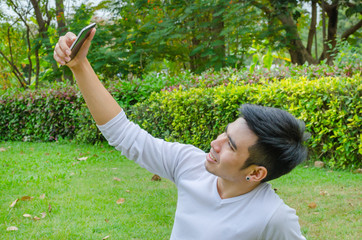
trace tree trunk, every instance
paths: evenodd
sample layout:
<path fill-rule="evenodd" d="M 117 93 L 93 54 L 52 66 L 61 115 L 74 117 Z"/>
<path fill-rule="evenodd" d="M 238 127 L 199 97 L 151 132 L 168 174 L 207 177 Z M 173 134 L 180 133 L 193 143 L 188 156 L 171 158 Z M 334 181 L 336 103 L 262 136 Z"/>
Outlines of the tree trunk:
<path fill-rule="evenodd" d="M 48 19 L 44 20 L 39 4 L 41 1 L 34 0 L 30 0 L 31 3 L 33 7 L 35 15 L 38 25 L 39 34 L 42 39 L 43 39 L 42 43 L 43 43 L 47 51 L 47 52 L 51 54 L 53 52 L 53 48 L 50 44 L 50 40 L 47 32 L 51 19 L 51 17 L 48 11 L 48 1 L 45 2 L 45 9 L 47 18 Z M 54 73 L 54 76 L 56 76 L 58 71 L 58 67 L 57 64 L 54 59 L 51 59 L 52 68 Z M 59 82 L 61 81 L 61 77 L 56 77 L 55 80 Z"/>
<path fill-rule="evenodd" d="M 196 70 L 199 69 L 200 65 L 201 54 L 199 53 L 197 53 L 191 56 L 190 57 L 190 68 L 192 72 L 198 71 Z M 192 49 L 193 49 L 198 46 L 202 42 L 198 39 L 197 39 L 195 35 L 192 38 L 192 44 L 191 42 Z"/>
<path fill-rule="evenodd" d="M 282 23 L 287 34 L 289 36 L 287 40 L 288 42 L 288 50 L 290 54 L 292 63 L 300 65 L 303 65 L 306 61 L 310 64 L 317 64 L 317 62 L 307 50 L 303 44 L 300 37 L 298 32 L 297 27 L 292 17 L 292 16 L 285 14 L 280 14 L 279 13 L 278 18 Z"/>
<path fill-rule="evenodd" d="M 213 20 L 213 23 L 211 27 L 211 31 L 213 32 L 213 37 L 212 42 L 215 43 L 216 41 L 220 43 L 213 47 L 213 50 L 217 59 L 213 64 L 215 70 L 219 70 L 223 67 L 225 66 L 225 56 L 226 52 L 225 43 L 225 37 L 221 34 L 224 28 L 223 14 L 220 14 L 216 16 L 212 16 Z M 217 6 L 216 10 L 214 11 L 219 11 L 219 10 L 224 8 L 222 1 Z"/>
<path fill-rule="evenodd" d="M 326 59 L 327 59 L 327 64 L 333 64 L 333 56 L 335 52 L 336 40 L 337 31 L 338 17 L 338 10 L 339 0 L 334 0 L 331 5 L 327 3 L 323 0 L 322 0 L 321 4 L 323 15 L 324 18 L 324 12 L 326 12 L 328 17 L 327 38 L 326 40 L 325 31 L 324 34 L 324 38 L 323 51 L 320 57 L 320 61 Z M 324 24 L 325 26 L 325 22 L 324 20 Z"/>
<path fill-rule="evenodd" d="M 328 46 L 327 59 L 327 64 L 333 64 L 333 57 L 336 50 L 335 49 L 337 43 L 336 38 L 337 34 L 338 14 L 338 4 L 339 0 L 335 1 L 334 0 L 334 4 L 329 6 L 331 7 L 327 9 L 327 14 L 329 18 L 328 25 Z"/>
<path fill-rule="evenodd" d="M 68 30 L 68 29 L 65 22 L 64 9 L 64 1 L 62 0 L 56 0 L 56 14 L 58 35 L 60 37 L 66 34 Z M 63 78 L 67 80 L 73 85 L 74 83 L 73 75 L 71 73 L 68 69 L 69 68 L 64 68 L 63 71 Z"/>
<path fill-rule="evenodd" d="M 311 12 L 312 14 L 311 22 L 309 30 L 307 46 L 307 51 L 310 55 L 312 51 L 312 48 L 314 36 L 316 33 L 316 29 L 317 11 L 317 2 L 314 0 L 312 0 Z"/>

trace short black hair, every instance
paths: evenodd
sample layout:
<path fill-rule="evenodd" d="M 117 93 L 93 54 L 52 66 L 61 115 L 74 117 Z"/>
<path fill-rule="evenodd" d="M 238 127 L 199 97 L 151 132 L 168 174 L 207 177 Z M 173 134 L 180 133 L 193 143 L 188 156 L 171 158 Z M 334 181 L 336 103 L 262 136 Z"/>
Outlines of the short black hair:
<path fill-rule="evenodd" d="M 308 154 L 307 147 L 303 144 L 309 137 L 308 133 L 305 133 L 305 125 L 303 121 L 297 119 L 289 113 L 283 110 L 277 108 L 248 104 L 243 104 L 239 110 L 240 112 L 240 117 L 245 119 L 250 130 L 254 132 L 258 138 L 257 142 L 249 148 L 249 157 L 244 164 L 243 169 L 244 169 L 252 165 L 264 166 L 267 170 L 267 176 L 261 181 L 264 182 L 269 181 L 288 173 L 307 158 Z"/>

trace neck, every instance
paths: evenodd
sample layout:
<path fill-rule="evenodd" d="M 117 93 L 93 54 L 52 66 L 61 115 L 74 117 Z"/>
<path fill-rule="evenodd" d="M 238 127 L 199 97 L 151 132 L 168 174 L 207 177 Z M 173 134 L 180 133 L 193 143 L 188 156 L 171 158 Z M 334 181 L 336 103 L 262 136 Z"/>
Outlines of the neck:
<path fill-rule="evenodd" d="M 247 193 L 251 191 L 257 187 L 260 183 L 261 182 L 249 182 L 245 181 L 237 182 L 231 182 L 222 178 L 219 177 L 217 181 L 217 186 L 218 192 L 221 198 L 221 199 L 225 199 L 239 196 Z"/>

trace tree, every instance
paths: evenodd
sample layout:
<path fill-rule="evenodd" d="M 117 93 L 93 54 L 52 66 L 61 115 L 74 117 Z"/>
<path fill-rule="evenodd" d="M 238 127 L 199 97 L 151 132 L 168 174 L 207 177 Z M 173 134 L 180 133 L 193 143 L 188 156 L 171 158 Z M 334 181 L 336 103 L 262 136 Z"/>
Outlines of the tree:
<path fill-rule="evenodd" d="M 9 17 L 5 18 L 9 23 L 7 37 L 3 44 L 9 48 L 5 50 L 2 50 L 0 54 L 4 58 L 11 68 L 13 73 L 19 82 L 21 86 L 25 88 L 32 84 L 32 80 L 34 77 L 35 86 L 38 86 L 41 64 L 40 56 L 44 50 L 45 51 L 45 55 L 49 57 L 49 53 L 53 51 L 50 42 L 48 32 L 53 13 L 52 14 L 52 9 L 49 8 L 47 0 L 37 0 L 21 1 L 9 0 L 5 2 L 11 11 L 12 10 L 16 17 Z M 19 41 L 19 37 L 17 39 L 13 33 L 16 31 L 24 32 L 25 42 L 23 42 L 24 46 L 20 51 L 24 51 L 26 48 L 26 59 L 19 59 L 15 60 L 11 46 L 13 46 L 15 42 Z M 58 68 L 56 62 L 52 59 L 47 59 L 47 62 L 50 62 L 54 72 L 57 72 Z M 25 75 L 21 69 L 24 64 L 26 67 L 26 73 Z"/>
<path fill-rule="evenodd" d="M 337 40 L 338 16 L 338 8 L 345 8 L 347 17 L 351 16 L 354 14 L 362 15 L 362 6 L 361 2 L 332 0 L 333 1 L 317 0 L 306 1 L 288 0 L 275 0 L 261 1 L 250 1 L 254 6 L 262 10 L 269 20 L 278 20 L 278 23 L 274 22 L 274 24 L 279 24 L 285 32 L 284 36 L 286 40 L 284 43 L 290 54 L 292 62 L 296 64 L 303 64 L 306 62 L 314 64 L 326 59 L 327 63 L 332 64 L 334 52 Z M 311 3 L 311 22 L 307 45 L 307 46 L 304 45 L 298 31 L 298 19 L 301 15 L 301 6 L 304 2 Z M 323 27 L 323 50 L 319 58 L 314 58 L 311 53 L 311 49 L 314 37 L 316 33 L 316 20 L 317 4 L 321 7 L 322 11 Z M 362 26 L 362 19 L 341 35 L 341 40 L 346 40 L 352 34 L 359 30 Z M 328 19 L 328 25 L 325 20 L 326 16 Z M 280 36 L 283 34 L 279 32 Z"/>

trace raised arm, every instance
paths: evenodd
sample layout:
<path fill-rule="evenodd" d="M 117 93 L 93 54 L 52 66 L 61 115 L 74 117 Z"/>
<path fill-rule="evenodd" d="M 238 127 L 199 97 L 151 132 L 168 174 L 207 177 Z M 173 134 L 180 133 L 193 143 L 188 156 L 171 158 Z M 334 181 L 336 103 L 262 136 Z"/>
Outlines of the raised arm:
<path fill-rule="evenodd" d="M 98 78 L 86 57 L 92 40 L 96 31 L 94 28 L 91 33 L 74 59 L 70 60 L 70 46 L 76 38 L 74 34 L 69 32 L 64 36 L 60 38 L 54 49 L 54 58 L 59 64 L 68 66 L 74 74 L 76 81 L 88 107 L 95 121 L 99 125 L 103 125 L 113 118 L 123 110 L 102 84 Z"/>

